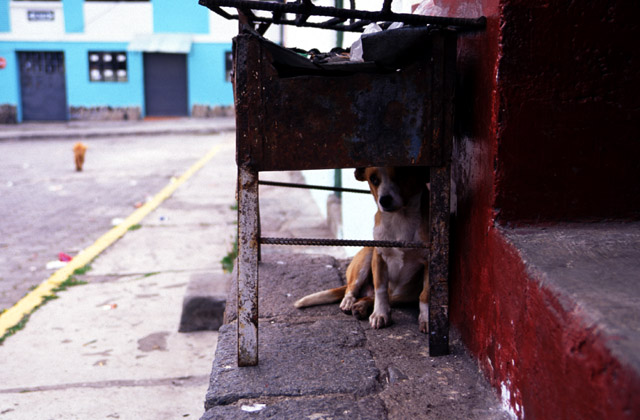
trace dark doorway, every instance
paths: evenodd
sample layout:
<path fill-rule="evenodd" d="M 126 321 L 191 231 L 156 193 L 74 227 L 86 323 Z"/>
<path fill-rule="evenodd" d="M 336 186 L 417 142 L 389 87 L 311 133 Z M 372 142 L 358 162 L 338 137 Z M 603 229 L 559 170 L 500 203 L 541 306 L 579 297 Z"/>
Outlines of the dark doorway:
<path fill-rule="evenodd" d="M 22 121 L 37 121 L 68 120 L 65 74 L 64 52 L 19 52 L 20 78 L 22 113 Z"/>
<path fill-rule="evenodd" d="M 146 116 L 188 116 L 187 82 L 187 67 L 185 54 L 144 53 L 144 81 Z"/>

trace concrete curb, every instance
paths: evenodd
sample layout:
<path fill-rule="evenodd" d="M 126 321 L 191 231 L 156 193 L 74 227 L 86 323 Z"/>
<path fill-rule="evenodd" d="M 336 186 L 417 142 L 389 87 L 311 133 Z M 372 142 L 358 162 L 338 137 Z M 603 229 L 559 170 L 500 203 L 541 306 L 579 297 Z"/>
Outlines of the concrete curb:
<path fill-rule="evenodd" d="M 87 128 L 67 123 L 34 124 L 24 123 L 15 125 L 15 129 L 7 129 L 0 131 L 0 141 L 38 140 L 57 139 L 81 139 L 130 136 L 154 136 L 183 134 L 194 135 L 218 134 L 235 130 L 235 120 L 231 118 L 216 119 L 197 121 L 191 119 L 171 121 L 137 121 L 128 123 L 110 122 L 98 122 L 93 125 L 100 128 Z"/>

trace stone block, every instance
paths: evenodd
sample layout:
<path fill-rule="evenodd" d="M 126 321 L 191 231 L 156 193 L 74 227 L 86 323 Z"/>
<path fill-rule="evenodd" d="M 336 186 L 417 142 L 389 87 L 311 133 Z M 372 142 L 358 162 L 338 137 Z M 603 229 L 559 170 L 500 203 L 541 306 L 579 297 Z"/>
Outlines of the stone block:
<path fill-rule="evenodd" d="M 0 124 L 17 124 L 17 107 L 12 105 L 6 104 L 2 104 L 0 107 Z"/>
<path fill-rule="evenodd" d="M 218 405 L 228 405 L 242 399 L 263 397 L 347 394 L 355 396 L 369 395 L 378 389 L 378 371 L 369 351 L 365 347 L 365 335 L 360 323 L 353 318 L 345 316 L 341 320 L 321 318 L 309 324 L 289 324 L 264 321 L 260 323 L 259 366 L 237 368 L 236 323 L 227 324 L 221 328 L 210 384 L 205 403 L 206 410 Z"/>
<path fill-rule="evenodd" d="M 375 395 L 363 398 L 357 398 L 353 396 L 332 396 L 287 397 L 271 398 L 262 398 L 251 400 L 243 400 L 231 405 L 213 407 L 204 414 L 200 420 L 233 420 L 256 419 L 304 419 L 361 420 L 377 420 L 385 418 L 385 406 Z"/>
<path fill-rule="evenodd" d="M 179 332 L 188 332 L 208 330 L 212 330 L 217 331 L 223 323 L 227 295 L 230 275 L 225 274 L 203 273 L 198 273 L 191 276 L 183 302 L 182 312 L 179 329 Z"/>
<path fill-rule="evenodd" d="M 341 286 L 345 284 L 340 271 L 343 267 L 341 262 L 332 257 L 324 255 L 287 254 L 283 253 L 263 255 L 263 260 L 259 265 L 259 296 L 258 305 L 260 318 L 271 318 L 295 315 L 304 318 L 312 316 L 344 316 L 340 310 L 338 304 L 318 306 L 301 309 L 297 309 L 293 305 L 296 300 L 308 294 L 327 289 Z M 230 322 L 236 319 L 237 307 L 237 299 L 234 276 L 232 280 L 233 286 L 229 295 L 225 321 Z"/>

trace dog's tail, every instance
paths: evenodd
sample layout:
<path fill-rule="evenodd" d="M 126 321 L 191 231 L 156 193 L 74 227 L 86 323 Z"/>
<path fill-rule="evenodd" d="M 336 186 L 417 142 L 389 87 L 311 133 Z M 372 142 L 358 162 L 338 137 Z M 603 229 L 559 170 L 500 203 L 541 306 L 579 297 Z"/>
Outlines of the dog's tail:
<path fill-rule="evenodd" d="M 326 304 L 339 302 L 344 296 L 346 291 L 347 286 L 345 285 L 337 288 L 326 290 L 308 295 L 296 301 L 293 305 L 297 308 L 301 308 L 310 306 Z"/>

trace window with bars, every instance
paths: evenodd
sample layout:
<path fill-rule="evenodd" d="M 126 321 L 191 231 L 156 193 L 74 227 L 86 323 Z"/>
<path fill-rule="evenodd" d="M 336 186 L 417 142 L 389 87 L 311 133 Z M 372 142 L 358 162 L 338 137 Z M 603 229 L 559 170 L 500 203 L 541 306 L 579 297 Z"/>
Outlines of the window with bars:
<path fill-rule="evenodd" d="M 109 52 L 90 51 L 88 54 L 89 62 L 89 78 L 91 82 L 124 82 L 128 81 L 127 61 L 127 55 L 125 51 Z"/>
<path fill-rule="evenodd" d="M 226 51 L 225 54 L 225 80 L 228 82 L 232 82 L 232 69 L 233 65 L 232 60 L 232 52 L 230 51 Z"/>

